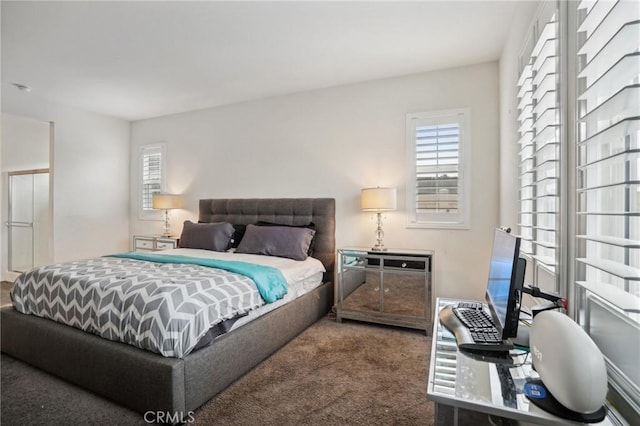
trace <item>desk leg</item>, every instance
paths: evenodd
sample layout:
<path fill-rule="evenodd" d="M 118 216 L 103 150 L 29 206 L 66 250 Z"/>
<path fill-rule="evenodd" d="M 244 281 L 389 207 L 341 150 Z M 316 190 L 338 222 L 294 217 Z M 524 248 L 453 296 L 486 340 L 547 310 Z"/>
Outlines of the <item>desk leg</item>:
<path fill-rule="evenodd" d="M 459 413 L 457 407 L 450 406 L 445 404 L 435 403 L 434 414 L 434 422 L 435 426 L 458 426 L 458 419 Z"/>
<path fill-rule="evenodd" d="M 437 426 L 487 426 L 497 425 L 504 426 L 514 426 L 519 425 L 517 421 L 499 417 L 500 416 L 492 416 L 491 418 L 485 413 L 470 410 L 444 404 L 439 403 L 435 403 L 434 412 L 434 425 Z"/>

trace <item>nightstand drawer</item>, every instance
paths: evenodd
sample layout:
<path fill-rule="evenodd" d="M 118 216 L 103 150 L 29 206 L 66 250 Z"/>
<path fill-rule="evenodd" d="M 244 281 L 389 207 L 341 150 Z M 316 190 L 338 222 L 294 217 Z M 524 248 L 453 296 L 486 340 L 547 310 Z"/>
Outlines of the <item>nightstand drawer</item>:
<path fill-rule="evenodd" d="M 173 249 L 176 248 L 176 244 L 175 241 L 169 241 L 171 242 L 165 241 L 158 241 L 156 245 L 156 249 L 159 250 Z"/>
<path fill-rule="evenodd" d="M 399 259 L 384 259 L 383 267 L 388 268 L 394 268 L 415 270 L 424 271 L 426 268 L 426 261 L 405 260 Z M 374 258 L 368 258 L 368 266 L 380 266 L 380 259 Z"/>
<path fill-rule="evenodd" d="M 132 246 L 134 251 L 158 251 L 177 248 L 179 239 L 174 237 L 157 236 L 147 235 L 133 235 L 133 242 Z"/>
<path fill-rule="evenodd" d="M 136 238 L 135 241 L 135 249 L 140 249 L 153 250 L 154 248 L 154 241 L 152 240 L 147 240 Z"/>

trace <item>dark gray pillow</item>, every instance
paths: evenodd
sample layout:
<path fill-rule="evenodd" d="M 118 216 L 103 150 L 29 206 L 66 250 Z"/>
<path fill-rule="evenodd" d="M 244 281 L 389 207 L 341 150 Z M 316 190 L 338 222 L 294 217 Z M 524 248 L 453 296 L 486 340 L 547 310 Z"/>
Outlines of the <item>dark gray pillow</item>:
<path fill-rule="evenodd" d="M 283 226 L 290 227 L 307 228 L 311 229 L 315 231 L 316 227 L 314 223 L 310 222 L 309 224 L 299 225 L 291 225 L 281 224 L 263 221 L 259 221 L 254 225 L 261 226 Z M 308 256 L 312 256 L 313 254 L 315 243 L 315 235 L 310 244 L 307 254 Z M 236 225 L 233 226 L 236 230 L 236 234 L 235 232 L 234 237 L 235 239 L 238 234 L 238 229 Z M 244 228 L 240 237 L 240 239 L 244 233 Z M 239 242 L 239 240 L 236 244 L 236 248 Z M 245 226 L 246 229 L 246 225 Z"/>
<path fill-rule="evenodd" d="M 249 224 L 246 228 L 246 231 L 239 245 L 236 250 L 237 253 L 257 254 L 290 258 L 296 260 L 305 260 L 312 240 L 315 233 L 314 229 L 283 226 L 258 226 Z"/>
<path fill-rule="evenodd" d="M 186 248 L 202 249 L 216 251 L 226 251 L 229 247 L 231 238 L 234 232 L 234 227 L 229 223 L 224 222 L 218 223 L 194 223 L 188 220 L 185 221 L 179 243 L 179 247 Z"/>

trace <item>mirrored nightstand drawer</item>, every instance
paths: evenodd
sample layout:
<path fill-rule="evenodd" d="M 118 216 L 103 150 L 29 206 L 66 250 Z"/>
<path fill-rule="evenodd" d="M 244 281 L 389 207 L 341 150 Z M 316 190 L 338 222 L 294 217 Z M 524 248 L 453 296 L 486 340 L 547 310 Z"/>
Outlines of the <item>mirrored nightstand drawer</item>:
<path fill-rule="evenodd" d="M 173 237 L 150 236 L 136 235 L 133 238 L 133 251 L 157 251 L 178 248 L 178 239 Z"/>

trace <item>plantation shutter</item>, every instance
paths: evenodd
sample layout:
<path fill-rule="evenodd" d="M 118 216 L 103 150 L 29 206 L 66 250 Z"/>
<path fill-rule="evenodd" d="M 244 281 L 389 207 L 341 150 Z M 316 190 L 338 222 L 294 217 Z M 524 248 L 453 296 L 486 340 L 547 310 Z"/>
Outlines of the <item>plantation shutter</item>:
<path fill-rule="evenodd" d="M 411 216 L 409 222 L 437 224 L 454 227 L 468 225 L 468 203 L 465 192 L 464 167 L 469 167 L 465 162 L 463 146 L 465 135 L 466 112 L 460 111 L 433 113 L 410 114 L 407 119 L 407 130 L 410 136 L 411 162 L 412 175 L 407 185 L 410 203 L 409 210 Z"/>
<path fill-rule="evenodd" d="M 163 150 L 161 146 L 142 147 L 141 163 L 141 205 L 142 211 L 153 211 L 152 202 L 153 194 L 160 193 L 162 188 L 163 156 Z"/>
<path fill-rule="evenodd" d="M 460 128 L 458 123 L 445 123 L 434 125 L 416 127 L 416 212 L 425 213 L 457 212 L 459 203 L 458 194 L 459 144 Z"/>
<path fill-rule="evenodd" d="M 640 99 L 640 3 L 633 1 L 583 1 L 578 5 L 577 40 L 577 169 L 576 185 L 577 219 L 576 252 L 576 283 L 578 310 L 577 319 L 600 348 L 607 361 L 610 383 L 636 411 L 640 411 L 640 371 L 638 364 L 640 353 L 640 148 L 639 141 Z M 617 330 L 614 335 L 606 330 Z"/>
<path fill-rule="evenodd" d="M 559 220 L 560 176 L 560 116 L 558 87 L 559 83 L 558 36 L 557 11 L 547 20 L 535 24 L 531 49 L 530 53 L 521 56 L 521 70 L 518 81 L 518 108 L 520 172 L 519 209 L 519 226 L 522 239 L 521 252 L 528 262 L 527 280 L 530 284 L 555 292 L 560 292 L 558 278 L 560 225 Z"/>

